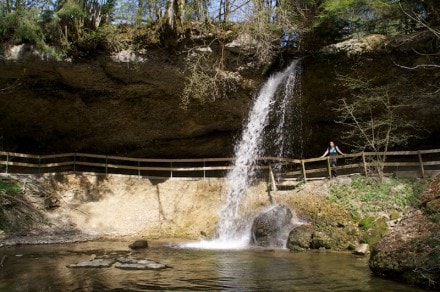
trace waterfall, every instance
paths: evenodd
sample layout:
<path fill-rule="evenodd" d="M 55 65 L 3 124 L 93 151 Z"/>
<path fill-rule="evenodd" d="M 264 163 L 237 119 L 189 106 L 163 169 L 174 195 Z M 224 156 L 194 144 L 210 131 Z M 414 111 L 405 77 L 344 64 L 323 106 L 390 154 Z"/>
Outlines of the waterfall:
<path fill-rule="evenodd" d="M 277 138 L 274 142 L 276 148 L 281 147 L 275 155 L 279 155 L 284 154 L 284 133 L 286 133 L 285 124 L 287 112 L 286 111 L 289 106 L 297 78 L 297 74 L 298 60 L 294 60 L 284 71 L 275 74 L 270 77 L 259 91 L 255 98 L 240 139 L 235 146 L 234 164 L 232 169 L 227 173 L 227 192 L 226 201 L 220 212 L 217 238 L 215 240 L 184 244 L 183 247 L 196 248 L 222 249 L 247 248 L 250 239 L 251 222 L 247 222 L 242 217 L 240 212 L 241 202 L 245 195 L 255 175 L 256 158 L 263 154 L 265 149 L 264 145 L 265 128 L 268 124 L 270 115 L 273 112 L 277 124 L 276 131 Z M 276 101 L 277 93 L 283 84 L 280 106 L 273 108 Z"/>
<path fill-rule="evenodd" d="M 248 117 L 246 126 L 244 127 L 241 138 L 235 148 L 235 157 L 233 169 L 228 173 L 227 177 L 228 189 L 226 201 L 221 211 L 218 229 L 218 239 L 224 241 L 246 240 L 246 236 L 249 236 L 249 232 L 245 232 L 247 229 L 240 215 L 240 202 L 245 195 L 250 183 L 254 176 L 255 172 L 256 159 L 263 151 L 263 135 L 265 127 L 268 123 L 269 117 L 276 93 L 281 84 L 285 83 L 290 88 L 294 88 L 295 84 L 287 84 L 296 81 L 296 71 L 298 60 L 295 60 L 290 66 L 283 71 L 271 76 L 261 89 L 255 100 Z M 282 115 L 284 120 L 284 113 Z"/>
<path fill-rule="evenodd" d="M 273 154 L 277 157 L 286 157 L 290 156 L 292 150 L 289 144 L 290 144 L 293 139 L 293 134 L 297 132 L 292 130 L 292 126 L 296 127 L 298 123 L 292 124 L 293 115 L 297 112 L 292 113 L 292 98 L 298 86 L 296 86 L 297 82 L 298 72 L 297 70 L 292 70 L 289 74 L 285 83 L 284 82 L 284 86 L 279 103 L 275 110 L 275 122 L 277 125 L 275 129 L 274 138 L 273 136 L 275 150 Z M 293 106 L 297 107 L 297 106 L 301 107 L 300 103 L 296 102 Z"/>

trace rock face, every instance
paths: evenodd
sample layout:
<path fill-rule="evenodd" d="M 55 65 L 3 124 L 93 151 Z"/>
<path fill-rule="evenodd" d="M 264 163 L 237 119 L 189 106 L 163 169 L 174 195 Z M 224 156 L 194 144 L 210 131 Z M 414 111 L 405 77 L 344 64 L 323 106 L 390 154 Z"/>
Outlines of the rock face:
<path fill-rule="evenodd" d="M 233 149 L 233 138 L 240 129 L 252 96 L 261 81 L 261 74 L 256 67 L 239 69 L 237 63 L 232 62 L 226 70 L 238 73 L 241 81 L 234 90 L 228 93 L 226 98 L 210 103 L 203 104 L 196 101 L 185 110 L 181 106 L 181 97 L 186 79 L 186 54 L 172 55 L 165 49 L 147 49 L 140 57 L 133 52 L 121 52 L 117 54 L 101 54 L 92 59 L 69 62 L 43 59 L 30 54 L 25 54 L 12 60 L 2 56 L 0 51 L 0 117 L 2 144 L 5 150 L 20 152 L 45 153 L 86 152 L 92 153 L 121 154 L 144 157 L 228 157 Z M 235 60 L 235 54 L 230 53 L 228 61 Z"/>
<path fill-rule="evenodd" d="M 440 179 L 439 174 L 430 184 L 426 189 L 421 198 L 422 203 L 421 210 L 414 211 L 396 225 L 394 229 L 373 247 L 369 263 L 370 267 L 374 274 L 385 277 L 397 279 L 412 284 L 432 288 L 440 288 Z"/>
<path fill-rule="evenodd" d="M 252 230 L 252 243 L 259 246 L 266 247 L 285 247 L 285 243 L 289 232 L 293 227 L 292 222 L 293 215 L 290 209 L 284 205 L 280 204 L 271 207 L 270 209 L 262 213 L 256 217 L 253 223 Z"/>
<path fill-rule="evenodd" d="M 187 76 L 187 53 L 172 54 L 164 48 L 150 48 L 137 52 L 128 51 L 100 53 L 95 58 L 58 62 L 34 53 L 24 46 L 6 53 L 0 51 L 0 134 L 3 150 L 41 154 L 49 153 L 84 152 L 145 157 L 228 157 L 232 155 L 234 138 L 241 129 L 253 96 L 265 79 L 260 68 L 251 61 L 255 43 L 246 35 L 227 45 L 224 51 L 225 69 L 240 80 L 226 96 L 213 102 L 202 103 L 195 101 L 185 111 L 181 107 L 181 98 Z M 307 147 L 302 147 L 300 139 L 295 139 L 293 149 L 304 149 L 304 157 L 321 154 L 323 145 L 341 134 L 340 126 L 335 126 L 334 122 L 337 118 L 331 108 L 334 101 L 352 95 L 349 91 L 341 87 L 337 75 L 362 74 L 365 79 L 372 79 L 380 73 L 384 80 L 395 80 L 405 94 L 418 88 L 427 89 L 438 83 L 438 76 L 428 71 L 399 69 L 393 62 L 410 66 L 417 65 L 420 56 L 409 50 L 403 56 L 397 55 L 391 60 L 388 52 L 363 57 L 361 61 L 334 50 L 326 54 L 321 54 L 303 59 L 301 81 L 302 90 L 301 110 L 305 117 L 298 116 L 298 124 L 303 125 L 303 138 L 307 143 Z M 422 117 L 420 126 L 432 134 L 427 138 L 431 148 L 439 145 L 437 137 L 440 131 L 438 125 L 439 111 L 436 106 L 427 106 L 414 115 Z M 195 54 L 219 54 L 218 48 L 212 47 L 212 53 L 195 50 Z M 381 43 L 380 37 L 374 36 L 375 43 Z M 370 41 L 371 50 L 377 51 Z M 356 62 L 356 70 L 351 70 Z M 302 153 L 292 153 L 296 157 Z"/>

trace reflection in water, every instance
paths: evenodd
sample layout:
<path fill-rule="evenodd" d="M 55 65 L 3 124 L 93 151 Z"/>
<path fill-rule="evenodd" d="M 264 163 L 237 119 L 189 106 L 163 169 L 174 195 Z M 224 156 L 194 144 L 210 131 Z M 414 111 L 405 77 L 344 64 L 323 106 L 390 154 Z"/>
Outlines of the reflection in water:
<path fill-rule="evenodd" d="M 382 291 L 421 291 L 414 288 L 389 281 L 373 277 L 369 271 L 366 258 L 358 258 L 349 254 L 321 253 L 310 252 L 304 253 L 293 253 L 283 250 L 272 251 L 259 249 L 237 250 L 203 250 L 176 248 L 153 242 L 150 249 L 142 251 L 129 251 L 127 242 L 91 242 L 76 244 L 0 248 L 0 256 L 7 255 L 3 268 L 0 268 L 0 291 L 126 291 L 179 290 L 204 291 L 208 290 L 251 291 Z M 151 259 L 168 265 L 173 268 L 159 271 L 130 271 L 113 268 L 89 269 L 68 269 L 66 265 L 90 259 L 94 255 L 100 257 L 115 258 L 120 255 Z"/>

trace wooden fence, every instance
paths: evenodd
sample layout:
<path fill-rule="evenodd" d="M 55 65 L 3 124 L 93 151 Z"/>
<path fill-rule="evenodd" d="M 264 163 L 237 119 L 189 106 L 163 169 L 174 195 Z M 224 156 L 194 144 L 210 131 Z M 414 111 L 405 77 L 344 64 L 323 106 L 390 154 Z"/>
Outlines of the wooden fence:
<path fill-rule="evenodd" d="M 136 175 L 144 177 L 166 179 L 166 178 L 197 179 L 213 177 L 224 177 L 228 170 L 232 169 L 233 158 L 169 159 L 152 159 L 78 153 L 72 153 L 49 155 L 33 155 L 9 152 L 0 152 L 0 171 L 6 173 L 24 173 L 71 172 L 88 172 L 108 174 L 119 174 Z M 262 157 L 257 159 L 257 175 L 266 176 L 268 172 L 279 180 L 305 180 L 332 177 L 332 169 L 343 175 L 359 173 L 369 176 L 372 172 L 372 167 L 377 167 L 378 163 L 376 157 L 385 153 L 362 152 L 333 157 L 338 159 L 338 166 L 331 168 L 330 163 L 331 157 L 303 159 L 294 159 L 271 157 Z M 401 173 L 410 172 L 421 177 L 440 171 L 440 148 L 431 150 L 407 151 L 395 151 L 386 153 L 387 159 L 382 164 L 386 173 Z"/>

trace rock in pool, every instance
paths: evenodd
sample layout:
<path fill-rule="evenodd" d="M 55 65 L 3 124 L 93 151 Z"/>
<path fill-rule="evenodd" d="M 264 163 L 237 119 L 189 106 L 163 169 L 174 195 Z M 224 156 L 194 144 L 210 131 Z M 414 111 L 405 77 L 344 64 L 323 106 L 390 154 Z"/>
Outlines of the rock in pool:
<path fill-rule="evenodd" d="M 150 260 L 144 259 L 137 259 L 121 257 L 117 259 L 117 262 L 114 267 L 117 268 L 121 269 L 134 270 L 157 270 L 161 269 L 170 268 L 169 266 Z"/>
<path fill-rule="evenodd" d="M 68 268 L 107 268 L 111 267 L 114 262 L 115 261 L 100 259 L 95 259 L 93 260 L 85 261 L 74 264 L 67 265 Z"/>
<path fill-rule="evenodd" d="M 356 248 L 354 252 L 354 254 L 359 255 L 366 255 L 369 251 L 369 245 L 365 243 L 361 244 L 359 244 Z"/>
<path fill-rule="evenodd" d="M 148 248 L 148 242 L 145 240 L 138 240 L 129 245 L 129 248 L 134 249 L 144 249 Z"/>
<path fill-rule="evenodd" d="M 293 217 L 291 210 L 284 205 L 281 204 L 275 205 L 258 215 L 253 222 L 252 231 L 252 243 L 259 246 L 266 247 L 280 247 L 284 248 L 289 233 L 293 226 L 291 222 Z"/>

